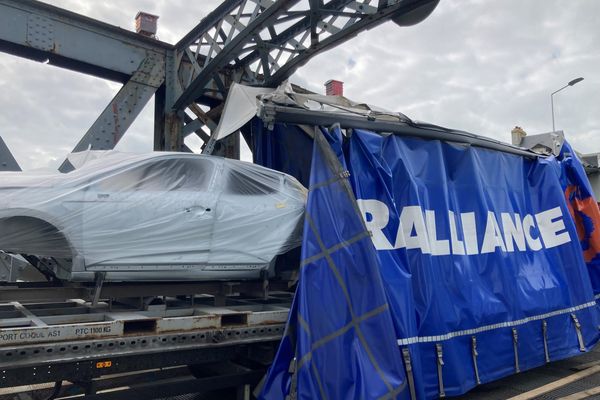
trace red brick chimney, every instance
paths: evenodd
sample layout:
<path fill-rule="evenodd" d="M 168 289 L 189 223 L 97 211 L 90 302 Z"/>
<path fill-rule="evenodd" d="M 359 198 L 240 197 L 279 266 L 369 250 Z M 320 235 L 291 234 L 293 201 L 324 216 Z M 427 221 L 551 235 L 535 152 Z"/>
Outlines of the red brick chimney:
<path fill-rule="evenodd" d="M 159 16 L 140 11 L 137 14 L 135 18 L 136 31 L 137 33 L 148 37 L 155 38 L 157 31 L 157 21 Z"/>
<path fill-rule="evenodd" d="M 336 80 L 329 80 L 325 83 L 326 95 L 339 96 L 343 96 L 343 88 L 344 82 Z"/>

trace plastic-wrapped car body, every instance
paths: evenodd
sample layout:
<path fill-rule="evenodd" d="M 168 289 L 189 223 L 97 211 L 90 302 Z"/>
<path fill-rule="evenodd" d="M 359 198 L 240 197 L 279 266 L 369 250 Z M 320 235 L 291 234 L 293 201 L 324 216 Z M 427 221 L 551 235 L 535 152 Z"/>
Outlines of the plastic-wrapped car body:
<path fill-rule="evenodd" d="M 306 199 L 306 189 L 291 176 L 249 163 L 217 157 L 180 153 L 127 154 L 111 151 L 107 152 L 88 152 L 83 158 L 88 160 L 69 174 L 18 172 L 0 174 L 0 251 L 52 258 L 57 278 L 75 281 L 93 281 L 96 272 L 106 272 L 106 280 L 171 280 L 250 279 L 264 276 L 276 255 L 300 244 L 300 226 Z"/>

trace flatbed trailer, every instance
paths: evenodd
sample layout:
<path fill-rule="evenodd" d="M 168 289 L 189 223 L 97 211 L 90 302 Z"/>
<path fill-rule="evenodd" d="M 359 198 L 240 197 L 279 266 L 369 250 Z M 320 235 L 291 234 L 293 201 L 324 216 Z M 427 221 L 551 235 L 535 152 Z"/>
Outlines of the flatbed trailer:
<path fill-rule="evenodd" d="M 290 290 L 272 291 L 273 287 L 287 289 L 288 283 L 275 283 L 268 286 L 263 282 L 210 282 L 212 283 L 128 284 L 104 284 L 99 295 L 94 287 L 25 283 L 0 286 L 0 399 L 17 398 L 15 393 L 45 391 L 51 393 L 43 398 L 62 398 L 66 392 L 87 398 L 140 399 L 161 398 L 188 393 L 199 393 L 226 388 L 237 390 L 240 399 L 250 398 L 250 389 L 264 374 L 283 334 L 292 297 Z"/>
<path fill-rule="evenodd" d="M 246 294 L 257 289 L 257 282 L 216 283 L 152 284 L 145 288 L 127 284 L 107 285 L 104 293 L 121 294 L 125 291 L 138 295 L 155 291 L 166 293 L 180 293 L 190 289 L 207 291 L 212 294 L 148 296 L 102 300 L 95 306 L 88 300 L 93 297 L 93 290 L 88 292 L 88 299 L 60 299 L 60 294 L 71 295 L 75 289 L 85 293 L 90 288 L 27 283 L 0 286 L 0 298 L 6 300 L 13 293 L 19 293 L 12 301 L 0 303 L 0 400 L 17 399 L 64 399 L 79 398 L 105 400 L 140 399 L 250 399 L 252 389 L 264 375 L 283 334 L 292 296 L 289 290 L 269 291 L 258 297 Z M 598 398 L 600 394 L 600 346 L 590 352 L 480 386 L 460 398 L 469 399 L 569 399 Z M 280 282 L 270 286 L 280 289 L 288 285 Z"/>

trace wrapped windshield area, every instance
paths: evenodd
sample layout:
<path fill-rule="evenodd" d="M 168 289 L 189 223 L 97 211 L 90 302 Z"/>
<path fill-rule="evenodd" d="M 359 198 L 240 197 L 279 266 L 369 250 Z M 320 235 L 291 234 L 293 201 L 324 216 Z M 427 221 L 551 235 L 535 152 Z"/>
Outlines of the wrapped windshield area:
<path fill-rule="evenodd" d="M 212 161 L 201 159 L 168 159 L 147 162 L 115 173 L 107 177 L 96 182 L 99 187 L 105 189 L 115 191 L 137 190 L 148 191 L 206 190 L 208 190 L 215 167 Z"/>

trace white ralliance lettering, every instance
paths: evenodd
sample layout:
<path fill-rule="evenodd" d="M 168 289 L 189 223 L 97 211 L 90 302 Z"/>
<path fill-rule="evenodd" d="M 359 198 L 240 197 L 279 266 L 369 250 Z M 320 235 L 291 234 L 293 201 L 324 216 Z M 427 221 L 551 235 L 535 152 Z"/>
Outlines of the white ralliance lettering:
<path fill-rule="evenodd" d="M 438 219 L 442 214 L 436 214 L 436 210 L 424 210 L 419 206 L 408 206 L 403 208 L 400 214 L 398 229 L 391 241 L 385 233 L 394 234 L 385 228 L 389 225 L 390 215 L 387 205 L 379 200 L 367 199 L 359 199 L 358 204 L 361 211 L 367 228 L 372 234 L 372 240 L 376 250 L 389 250 L 402 248 L 419 250 L 424 254 L 439 256 L 452 254 L 457 255 L 472 255 L 492 253 L 498 251 L 504 252 L 525 251 L 538 251 L 544 248 L 551 248 L 568 243 L 572 240 L 564 222 L 562 209 L 557 207 L 532 215 L 528 214 L 524 216 L 510 213 L 500 213 L 500 220 L 493 211 L 488 211 L 482 239 L 478 237 L 475 212 L 470 212 L 458 214 L 447 210 L 447 220 Z M 446 226 L 448 231 L 439 229 Z"/>
<path fill-rule="evenodd" d="M 526 249 L 525 236 L 523 230 L 523 226 L 521 220 L 521 216 L 518 214 L 514 214 L 514 223 L 511 214 L 505 213 L 501 213 L 502 227 L 503 227 L 506 250 L 509 252 L 513 252 L 515 243 L 518 251 L 525 251 Z"/>
<path fill-rule="evenodd" d="M 367 230 L 371 232 L 373 243 L 378 250 L 389 250 L 394 248 L 389 242 L 383 231 L 383 230 L 387 225 L 389 221 L 389 210 L 386 204 L 377 200 L 363 200 L 359 199 L 357 202 L 363 216 Z"/>
<path fill-rule="evenodd" d="M 400 220 L 399 234 L 403 234 L 405 245 L 407 249 L 420 249 L 423 254 L 430 254 L 430 249 L 426 227 L 421 208 L 418 206 L 407 206 L 409 207 L 404 207 L 401 213 Z"/>
<path fill-rule="evenodd" d="M 570 242 L 571 240 L 562 218 L 562 210 L 558 207 L 536 214 L 536 219 L 539 231 L 546 248 L 551 248 Z"/>
<path fill-rule="evenodd" d="M 450 247 L 449 240 L 441 240 L 437 238 L 436 219 L 435 212 L 431 210 L 426 210 L 425 212 L 428 237 L 432 255 L 450 255 Z"/>
<path fill-rule="evenodd" d="M 456 221 L 454 212 L 448 211 L 449 222 L 451 242 L 452 246 L 452 254 L 465 255 L 465 249 L 464 242 L 458 239 L 457 232 Z"/>
<path fill-rule="evenodd" d="M 488 215 L 487 219 L 485 232 L 482 246 L 481 251 L 482 254 L 495 252 L 497 246 L 503 251 L 506 252 L 506 247 L 503 240 L 501 231 L 494 213 L 488 210 Z"/>

